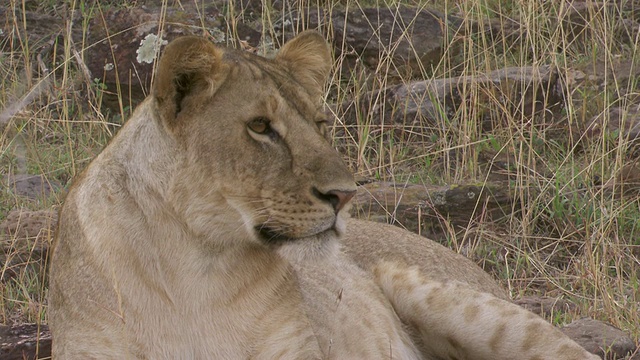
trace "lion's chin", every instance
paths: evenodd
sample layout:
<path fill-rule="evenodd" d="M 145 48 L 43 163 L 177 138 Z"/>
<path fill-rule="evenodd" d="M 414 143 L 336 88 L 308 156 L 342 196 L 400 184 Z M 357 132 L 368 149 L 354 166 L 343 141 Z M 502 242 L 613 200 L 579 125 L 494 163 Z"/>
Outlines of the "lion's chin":
<path fill-rule="evenodd" d="M 278 246 L 276 251 L 281 257 L 294 265 L 299 264 L 308 264 L 312 262 L 320 261 L 336 255 L 340 250 L 340 245 L 338 232 L 332 228 L 311 236 L 293 239 L 283 243 Z"/>

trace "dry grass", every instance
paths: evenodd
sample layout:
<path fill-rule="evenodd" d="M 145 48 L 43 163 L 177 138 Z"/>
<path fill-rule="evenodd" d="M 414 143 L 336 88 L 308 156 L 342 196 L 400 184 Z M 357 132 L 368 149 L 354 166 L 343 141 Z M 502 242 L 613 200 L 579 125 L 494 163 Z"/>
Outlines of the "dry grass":
<path fill-rule="evenodd" d="M 619 173 L 634 160 L 629 154 L 630 142 L 622 133 L 580 140 L 588 119 L 601 114 L 605 126 L 610 120 L 607 112 L 614 106 L 631 107 L 638 90 L 636 78 L 620 81 L 619 61 L 636 64 L 638 39 L 633 33 L 623 43 L 618 24 L 624 9 L 618 5 L 591 14 L 592 19 L 580 34 L 572 34 L 560 19 L 567 13 L 566 2 L 476 0 L 430 4 L 463 20 L 461 31 L 446 34 L 446 41 L 456 45 L 446 49 L 440 62 L 422 70 L 421 78 L 477 75 L 508 66 L 550 65 L 558 69 L 566 96 L 561 106 L 537 105 L 554 113 L 530 117 L 523 111 L 505 111 L 522 106 L 516 98 L 506 105 L 503 99 L 485 96 L 477 89 L 468 89 L 467 98 L 480 100 L 467 102 L 456 111 L 422 123 L 429 136 L 417 142 L 415 137 L 396 138 L 380 116 L 357 112 L 358 125 L 345 131 L 342 107 L 336 111 L 336 135 L 358 176 L 445 184 L 490 182 L 490 168 L 481 159 L 486 152 L 510 159 L 506 184 L 517 195 L 511 212 L 491 222 L 474 222 L 463 228 L 449 227 L 448 238 L 475 259 L 485 258 L 484 263 L 516 296 L 534 293 L 566 297 L 579 304 L 579 314 L 605 320 L 631 333 L 637 339 L 640 335 L 640 221 L 640 202 L 637 194 L 623 190 Z M 43 174 L 48 180 L 65 186 L 101 149 L 119 125 L 131 99 L 120 99 L 120 110 L 114 115 L 102 111 L 103 86 L 85 77 L 80 56 L 74 56 L 74 50 L 83 51 L 63 36 L 49 46 L 58 47 L 55 58 L 42 60 L 37 54 L 43 45 L 28 43 L 22 10 L 35 3 L 12 2 L 14 32 L 0 37 L 0 103 L 0 173 L 3 177 L 15 173 Z M 328 103 L 364 102 L 363 93 L 383 89 L 391 83 L 408 83 L 416 77 L 399 76 L 390 56 L 396 44 L 388 44 L 374 72 L 359 65 L 354 72 L 341 71 L 344 57 L 336 59 L 336 69 L 328 88 Z M 234 33 L 238 22 L 249 21 L 261 24 L 262 33 L 273 41 L 265 41 L 261 50 L 268 53 L 271 45 L 284 39 L 274 28 L 285 12 L 315 9 L 357 9 L 384 3 L 362 0 L 329 1 L 300 0 L 279 2 L 275 7 L 268 1 L 261 14 L 249 14 L 240 5 L 226 8 L 229 26 L 221 31 Z M 20 321 L 46 320 L 46 281 L 27 269 L 0 285 L 0 323 L 10 322 L 17 313 Z M 20 197 L 7 188 L 0 192 L 0 221 L 13 208 L 47 209 L 62 202 L 61 192 L 38 202 Z M 573 87 L 574 69 L 592 70 L 597 65 L 604 81 L 593 86 Z M 511 25 L 513 20 L 519 25 L 506 41 L 494 41 L 487 32 L 491 24 Z M 70 1 L 69 6 L 79 13 L 97 10 L 82 2 Z M 485 114 L 494 126 L 490 133 L 479 128 L 479 114 Z M 391 9 L 406 3 L 424 8 L 418 1 L 386 1 Z M 35 1 L 40 11 L 48 11 L 50 3 Z M 332 23 L 322 27 L 327 34 L 333 34 Z M 560 323 L 571 320 L 571 316 L 551 319 Z M 304 22 L 293 24 L 298 31 L 305 27 Z"/>

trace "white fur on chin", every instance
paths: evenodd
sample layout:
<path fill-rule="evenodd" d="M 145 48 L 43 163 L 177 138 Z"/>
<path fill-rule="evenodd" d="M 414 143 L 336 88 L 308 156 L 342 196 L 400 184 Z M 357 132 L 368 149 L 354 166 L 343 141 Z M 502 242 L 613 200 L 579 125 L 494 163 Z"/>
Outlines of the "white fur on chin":
<path fill-rule="evenodd" d="M 284 259 L 293 264 L 309 263 L 323 260 L 336 255 L 340 250 L 340 244 L 338 235 L 335 230 L 328 230 L 315 235 L 286 242 L 279 246 L 276 252 Z"/>

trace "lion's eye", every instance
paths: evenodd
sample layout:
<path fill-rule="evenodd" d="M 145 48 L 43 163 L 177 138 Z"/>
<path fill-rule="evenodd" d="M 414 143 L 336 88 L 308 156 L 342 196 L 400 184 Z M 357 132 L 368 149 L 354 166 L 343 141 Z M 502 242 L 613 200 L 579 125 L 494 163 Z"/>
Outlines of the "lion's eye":
<path fill-rule="evenodd" d="M 274 134 L 274 132 L 270 125 L 270 120 L 261 116 L 250 121 L 247 126 L 251 131 L 257 134 L 265 135 L 269 135 Z"/>

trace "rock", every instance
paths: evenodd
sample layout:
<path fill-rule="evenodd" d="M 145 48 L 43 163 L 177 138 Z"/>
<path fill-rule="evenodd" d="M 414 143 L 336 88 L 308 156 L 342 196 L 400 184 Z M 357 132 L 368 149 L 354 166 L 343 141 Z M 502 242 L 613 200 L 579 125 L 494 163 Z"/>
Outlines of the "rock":
<path fill-rule="evenodd" d="M 120 89 L 123 93 L 123 98 L 128 99 L 130 95 L 136 101 L 142 100 L 149 91 L 154 65 L 163 46 L 177 37 L 188 35 L 204 36 L 221 46 L 241 42 L 247 46 L 256 47 L 260 43 L 262 34 L 251 27 L 241 22 L 227 23 L 223 14 L 215 4 L 196 8 L 194 3 L 185 3 L 178 6 L 169 4 L 164 12 L 160 8 L 161 4 L 135 7 L 121 7 L 103 9 L 103 15 L 93 17 L 90 22 L 87 42 L 94 45 L 83 56 L 92 77 L 97 79 L 105 88 L 107 94 Z M 233 36 L 228 37 L 227 28 L 233 28 Z M 161 23 L 163 24 L 161 32 L 158 27 Z M 74 39 L 77 43 L 82 39 Z M 115 86 L 119 83 L 120 87 Z"/>
<path fill-rule="evenodd" d="M 636 349 L 636 346 L 631 338 L 624 332 L 610 325 L 600 321 L 587 318 L 584 318 L 573 322 L 562 328 L 561 331 L 589 351 L 602 357 L 608 359 L 622 359 Z M 514 300 L 514 302 L 526 309 L 543 317 L 550 318 L 555 313 L 561 313 L 574 311 L 577 309 L 576 305 L 566 300 L 550 297 L 528 296 Z M 603 349 L 607 351 L 606 358 Z"/>
<path fill-rule="evenodd" d="M 617 194 L 625 194 L 629 195 L 636 194 L 640 191 L 640 162 L 636 160 L 636 161 L 630 163 L 624 164 L 617 173 L 615 177 L 611 179 L 604 184 L 603 188 L 613 190 Z"/>
<path fill-rule="evenodd" d="M 29 324 L 22 324 L 11 326 L 0 325 L 0 359 L 6 360 L 43 359 L 51 357 L 51 336 L 47 325 Z"/>
<path fill-rule="evenodd" d="M 417 81 L 393 86 L 379 92 L 371 92 L 351 103 L 342 105 L 345 113 L 345 124 L 350 125 L 357 125 L 357 113 L 366 118 L 380 119 L 380 124 L 402 127 L 413 133 L 428 131 L 428 129 L 440 129 L 445 123 L 455 127 L 456 112 L 461 108 L 477 110 L 473 115 L 484 130 L 489 131 L 495 126 L 496 122 L 507 114 L 513 116 L 523 115 L 527 117 L 547 109 L 560 101 L 560 93 L 556 86 L 558 77 L 556 69 L 547 66 L 535 67 L 531 66 L 506 68 L 481 75 Z"/>
<path fill-rule="evenodd" d="M 448 227 L 443 225 L 443 221 L 448 221 L 455 225 L 466 226 L 470 220 L 482 216 L 489 218 L 493 215 L 502 216 L 510 212 L 512 199 L 508 191 L 505 187 L 497 185 L 471 185 L 431 186 L 407 184 L 398 184 L 386 182 L 375 182 L 359 186 L 358 191 L 354 199 L 352 212 L 357 216 L 376 221 L 398 224 L 411 231 L 429 236 L 440 234 Z"/>
<path fill-rule="evenodd" d="M 560 329 L 563 333 L 575 341 L 587 350 L 604 358 L 606 349 L 607 355 L 607 359 L 621 359 L 635 350 L 636 346 L 633 340 L 624 332 L 608 324 L 594 319 L 584 318 L 571 323 Z"/>
<path fill-rule="evenodd" d="M 22 42 L 28 33 L 31 53 L 49 55 L 55 47 L 58 51 L 57 57 L 65 56 L 61 50 L 64 46 L 54 46 L 64 41 L 58 35 L 67 33 L 64 18 L 74 14 L 73 24 L 70 28 L 73 51 L 78 51 L 79 57 L 73 56 L 70 60 L 80 68 L 87 68 L 89 79 L 81 79 L 102 90 L 108 107 L 120 108 L 110 103 L 116 102 L 115 96 L 119 91 L 123 99 L 131 99 L 134 104 L 145 97 L 149 92 L 154 64 L 163 45 L 177 37 L 194 34 L 204 36 L 221 45 L 243 42 L 248 46 L 257 46 L 263 35 L 252 27 L 240 22 L 227 23 L 223 13 L 217 9 L 225 5 L 219 2 L 197 7 L 193 2 L 171 2 L 162 10 L 163 1 L 148 1 L 145 5 L 120 7 L 102 6 L 100 10 L 88 11 L 80 15 L 80 11 L 70 12 L 64 5 L 54 8 L 61 13 L 55 16 L 28 11 L 21 13 L 21 8 L 17 7 L 18 14 L 14 14 L 11 8 L 0 5 L 0 50 L 5 50 L 4 45 L 20 42 L 16 32 L 22 30 L 24 26 L 12 27 L 14 15 L 21 21 L 24 15 L 26 34 L 21 35 Z M 233 36 L 227 37 L 228 28 L 232 29 Z M 45 58 L 47 64 L 52 63 Z M 14 36 L 13 41 L 9 36 Z"/>
<path fill-rule="evenodd" d="M 86 43 L 93 45 L 84 52 L 84 60 L 93 79 L 97 79 L 109 92 L 115 92 L 119 89 L 124 93 L 123 98 L 127 99 L 130 94 L 136 100 L 141 100 L 149 91 L 154 65 L 163 46 L 176 37 L 195 34 L 204 35 L 218 43 L 226 43 L 226 25 L 221 19 L 219 11 L 214 6 L 205 6 L 196 11 L 190 3 L 186 7 L 168 6 L 165 13 L 159 6 L 151 4 L 147 6 L 107 8 L 89 20 Z M 164 14 L 162 31 L 159 30 L 159 25 Z M 74 39 L 77 44 L 83 39 Z M 120 87 L 115 86 L 119 83 Z"/>
<path fill-rule="evenodd" d="M 23 42 L 29 42 L 29 52 L 33 54 L 39 54 L 43 49 L 48 48 L 53 45 L 53 41 L 57 38 L 57 35 L 64 31 L 64 22 L 62 18 L 49 13 L 30 11 L 21 12 L 21 7 L 16 6 L 17 10 L 15 14 L 9 2 L 4 2 L 0 7 L 0 50 L 11 53 L 11 44 L 19 39 L 11 40 L 11 36 L 20 36 Z M 19 22 L 20 26 L 16 26 L 13 20 L 15 16 Z"/>
<path fill-rule="evenodd" d="M 330 35 L 337 57 L 343 55 L 349 67 L 353 68 L 356 62 L 361 61 L 370 71 L 383 72 L 385 76 L 420 77 L 431 72 L 431 67 L 439 63 L 445 48 L 445 32 L 450 26 L 454 27 L 458 20 L 434 10 L 399 6 L 392 8 L 358 8 L 347 12 L 336 9 L 331 12 L 311 10 L 306 14 L 309 28 L 320 28 Z M 289 21 L 293 30 L 299 21 L 297 13 Z"/>
<path fill-rule="evenodd" d="M 601 1 L 568 1 L 565 6 L 561 7 L 557 17 L 563 29 L 563 33 L 566 38 L 566 43 L 572 43 L 576 38 L 584 41 L 593 42 L 594 38 L 593 31 L 593 24 L 597 24 L 601 22 L 606 18 L 613 20 L 611 32 L 612 36 L 611 38 L 622 43 L 633 44 L 638 34 L 638 24 L 635 19 L 627 17 L 635 9 L 637 12 L 637 4 L 634 6 L 632 1 L 611 2 Z M 622 16 L 619 14 L 626 14 Z"/>
<path fill-rule="evenodd" d="M 48 179 L 41 175 L 21 174 L 17 175 L 10 175 L 5 178 L 8 184 L 8 188 L 17 195 L 27 197 L 34 200 L 45 198 L 53 192 L 57 191 L 63 187 L 60 184 L 54 181 Z"/>
<path fill-rule="evenodd" d="M 29 238 L 39 240 L 51 237 L 57 220 L 57 210 L 51 209 L 34 211 L 26 209 L 17 209 L 9 212 L 4 220 L 0 224 L 0 234 L 13 238 L 25 239 Z M 41 244 L 42 249 L 46 250 L 48 244 Z"/>
<path fill-rule="evenodd" d="M 57 219 L 57 211 L 52 209 L 35 211 L 23 209 L 11 210 L 0 224 L 0 268 L 4 269 L 2 280 L 16 276 L 28 268 L 39 275 L 45 267 L 48 249 L 52 240 Z"/>
<path fill-rule="evenodd" d="M 118 7 L 96 4 L 102 8 L 85 12 L 80 17 L 80 11 L 71 12 L 64 6 L 54 7 L 53 12 L 58 12 L 57 16 L 39 13 L 27 10 L 22 14 L 21 7 L 16 7 L 16 14 L 10 6 L 0 5 L 0 50 L 12 51 L 5 45 L 23 41 L 29 35 L 30 53 L 37 54 L 43 49 L 59 48 L 59 56 L 64 56 L 60 50 L 63 46 L 55 46 L 58 41 L 61 45 L 63 40 L 58 38 L 58 34 L 66 34 L 65 18 L 73 14 L 73 24 L 70 28 L 74 48 L 81 56 L 70 59 L 75 63 L 81 60 L 89 72 L 90 79 L 84 79 L 101 88 L 106 96 L 121 91 L 123 99 L 141 100 L 149 90 L 154 63 L 163 45 L 179 36 L 194 34 L 205 36 L 217 43 L 225 45 L 242 41 L 251 46 L 257 46 L 261 39 L 262 34 L 244 23 L 235 21 L 231 24 L 227 24 L 223 13 L 217 9 L 227 6 L 224 1 L 211 2 L 206 6 L 197 6 L 192 2 L 179 3 L 170 1 L 168 5 L 162 1 L 146 1 L 145 5 Z M 227 37 L 227 28 L 234 29 L 232 38 Z M 13 27 L 14 15 L 22 26 Z M 26 34 L 21 34 L 20 41 L 16 36 L 24 29 Z M 22 24 L 23 16 L 26 21 Z"/>
<path fill-rule="evenodd" d="M 587 127 L 585 134 L 587 138 L 601 139 L 604 135 L 610 138 L 619 138 L 629 142 L 630 146 L 636 146 L 640 145 L 640 105 L 632 105 L 627 108 L 617 107 L 612 107 L 605 113 L 600 114 L 592 118 Z"/>
<path fill-rule="evenodd" d="M 525 36 L 527 30 L 521 23 L 519 19 L 515 19 L 510 16 L 512 14 L 502 13 L 497 13 L 495 18 L 483 19 L 479 23 L 472 20 L 464 19 L 460 27 L 461 36 L 473 36 L 477 34 L 488 37 L 487 41 L 491 44 L 492 48 L 499 52 L 502 49 L 508 48 L 520 43 Z"/>
<path fill-rule="evenodd" d="M 514 303 L 542 317 L 549 318 L 555 313 L 564 313 L 570 311 L 575 311 L 577 308 L 575 304 L 563 299 L 550 297 L 530 296 L 526 296 L 515 300 Z"/>

